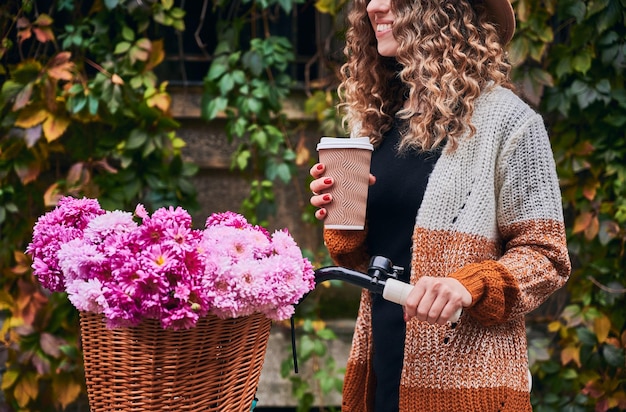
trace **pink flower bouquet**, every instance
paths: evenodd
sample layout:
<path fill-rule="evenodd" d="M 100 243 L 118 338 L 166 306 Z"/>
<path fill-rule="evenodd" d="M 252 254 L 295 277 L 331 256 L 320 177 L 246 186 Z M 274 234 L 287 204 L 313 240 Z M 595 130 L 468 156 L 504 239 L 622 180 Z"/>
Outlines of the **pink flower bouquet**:
<path fill-rule="evenodd" d="M 274 320 L 285 320 L 293 314 L 295 304 L 315 286 L 313 268 L 288 232 L 284 230 L 271 234 L 264 228 L 252 225 L 242 216 L 232 212 L 213 214 L 208 218 L 204 229 L 192 229 L 192 217 L 182 208 L 160 208 L 150 216 L 142 205 L 138 205 L 134 213 L 102 210 L 96 199 L 63 197 L 55 209 L 40 217 L 34 228 L 33 238 L 26 251 L 33 257 L 33 271 L 43 286 L 52 291 L 67 293 L 70 301 L 78 310 L 104 314 L 110 328 L 138 325 L 144 319 L 158 319 L 163 328 L 184 329 L 193 327 L 199 318 L 209 314 L 224 318 L 234 318 L 259 312 Z"/>

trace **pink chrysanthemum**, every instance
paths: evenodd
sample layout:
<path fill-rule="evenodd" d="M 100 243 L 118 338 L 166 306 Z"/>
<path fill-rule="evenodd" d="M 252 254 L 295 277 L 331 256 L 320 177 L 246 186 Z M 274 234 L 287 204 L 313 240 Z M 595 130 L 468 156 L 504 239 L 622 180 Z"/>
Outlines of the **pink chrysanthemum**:
<path fill-rule="evenodd" d="M 57 207 L 39 218 L 34 227 L 32 241 L 25 251 L 32 256 L 34 272 L 43 286 L 52 291 L 58 292 L 64 289 L 63 275 L 60 269 L 57 254 L 62 244 L 68 242 L 73 239 L 82 237 L 83 231 L 87 225 L 94 217 L 105 213 L 95 199 L 77 199 L 69 197 L 64 197 L 59 200 Z"/>
<path fill-rule="evenodd" d="M 158 319 L 164 328 L 181 329 L 193 327 L 200 318 L 211 313 L 223 318 L 232 318 L 260 312 L 272 319 L 285 319 L 293 314 L 295 304 L 314 287 L 313 269 L 309 261 L 303 257 L 296 243 L 286 230 L 270 234 L 266 229 L 251 224 L 241 215 L 231 212 L 213 214 L 207 219 L 205 230 L 193 230 L 191 216 L 182 208 L 160 208 L 151 215 L 139 204 L 133 214 L 120 211 L 104 212 L 95 200 L 73 198 L 62 198 L 57 208 L 41 217 L 34 228 L 33 240 L 26 251 L 33 256 L 33 272 L 49 290 L 67 292 L 70 300 L 78 310 L 104 314 L 109 327 L 124 327 L 137 325 L 145 319 Z"/>

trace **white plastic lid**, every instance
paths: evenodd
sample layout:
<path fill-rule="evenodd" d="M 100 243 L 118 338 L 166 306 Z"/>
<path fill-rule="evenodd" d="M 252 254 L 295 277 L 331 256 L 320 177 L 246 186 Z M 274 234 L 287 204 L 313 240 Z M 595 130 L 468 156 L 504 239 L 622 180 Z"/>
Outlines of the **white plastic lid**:
<path fill-rule="evenodd" d="M 373 151 L 373 146 L 370 142 L 368 137 L 349 138 L 345 137 L 322 137 L 320 141 L 317 146 L 317 150 L 326 149 L 350 148 L 370 150 Z"/>

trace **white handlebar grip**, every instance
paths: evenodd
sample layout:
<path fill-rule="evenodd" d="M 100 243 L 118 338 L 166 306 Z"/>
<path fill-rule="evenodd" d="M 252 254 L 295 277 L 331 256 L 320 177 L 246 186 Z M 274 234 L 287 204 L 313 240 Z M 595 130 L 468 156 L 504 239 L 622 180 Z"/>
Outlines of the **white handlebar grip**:
<path fill-rule="evenodd" d="M 387 300 L 398 304 L 404 306 L 407 298 L 409 294 L 413 288 L 413 285 L 394 279 L 390 278 L 385 281 L 386 282 L 385 286 L 383 290 L 383 298 Z M 449 322 L 454 323 L 458 322 L 462 312 L 462 308 L 459 308 L 453 315 L 449 320 Z"/>
<path fill-rule="evenodd" d="M 383 297 L 387 300 L 398 304 L 404 306 L 407 298 L 412 289 L 413 289 L 413 285 L 390 278 L 386 280 L 385 286 L 383 290 Z"/>

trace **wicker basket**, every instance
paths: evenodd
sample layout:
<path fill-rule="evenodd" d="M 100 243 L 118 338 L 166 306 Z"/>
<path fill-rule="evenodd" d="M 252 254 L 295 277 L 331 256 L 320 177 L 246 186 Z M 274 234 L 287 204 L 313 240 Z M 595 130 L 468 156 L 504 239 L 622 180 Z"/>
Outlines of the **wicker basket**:
<path fill-rule="evenodd" d="M 234 319 L 223 320 L 213 316 L 203 318 L 195 328 L 179 331 L 163 330 L 157 321 L 147 321 L 136 327 L 111 330 L 106 328 L 102 315 L 81 312 L 81 328 L 86 380 L 91 412 L 194 411 L 208 412 L 213 411 L 250 411 L 264 360 L 271 325 L 271 321 L 260 314 Z"/>

